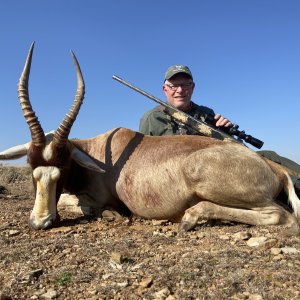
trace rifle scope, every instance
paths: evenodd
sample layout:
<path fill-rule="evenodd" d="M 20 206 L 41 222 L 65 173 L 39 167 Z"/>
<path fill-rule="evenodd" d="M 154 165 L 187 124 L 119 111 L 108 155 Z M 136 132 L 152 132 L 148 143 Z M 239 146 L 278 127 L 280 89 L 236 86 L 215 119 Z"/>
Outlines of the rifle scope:
<path fill-rule="evenodd" d="M 216 122 L 216 121 L 212 115 L 208 115 L 206 119 L 208 122 L 212 124 L 217 128 L 232 136 L 235 136 L 240 139 L 250 144 L 259 149 L 263 146 L 264 142 L 252 136 L 245 133 L 245 131 L 241 131 L 237 128 L 239 128 L 239 125 L 234 124 L 233 126 L 229 127 L 219 128 L 215 126 Z"/>

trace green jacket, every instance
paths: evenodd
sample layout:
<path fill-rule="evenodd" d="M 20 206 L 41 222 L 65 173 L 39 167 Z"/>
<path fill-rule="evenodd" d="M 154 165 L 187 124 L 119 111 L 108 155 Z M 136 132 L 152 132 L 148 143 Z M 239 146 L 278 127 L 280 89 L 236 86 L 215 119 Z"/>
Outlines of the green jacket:
<path fill-rule="evenodd" d="M 170 116 L 164 113 L 164 106 L 158 106 L 153 109 L 145 113 L 142 117 L 140 121 L 139 131 L 146 135 L 158 136 L 167 135 L 194 134 L 198 134 L 197 133 L 188 128 L 184 125 L 174 121 Z M 209 108 L 204 106 L 200 106 L 192 102 L 191 109 L 187 113 L 197 119 L 201 119 L 203 121 L 207 122 L 207 116 L 214 117 L 215 114 L 213 110 Z"/>

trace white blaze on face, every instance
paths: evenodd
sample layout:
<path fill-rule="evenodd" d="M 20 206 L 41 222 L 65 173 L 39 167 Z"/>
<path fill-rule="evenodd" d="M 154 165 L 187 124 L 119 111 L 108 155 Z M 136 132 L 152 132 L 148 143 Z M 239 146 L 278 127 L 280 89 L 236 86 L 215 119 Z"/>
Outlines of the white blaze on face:
<path fill-rule="evenodd" d="M 51 141 L 50 144 L 49 144 L 44 148 L 43 153 L 43 158 L 47 161 L 48 161 L 52 158 L 53 154 L 53 151 L 51 145 L 50 147 Z"/>
<path fill-rule="evenodd" d="M 57 182 L 60 176 L 60 172 L 58 168 L 50 166 L 52 167 L 37 167 L 33 172 L 33 177 L 36 182 L 36 196 L 34 206 L 30 216 L 30 222 L 31 226 L 37 229 L 41 229 L 46 228 L 52 225 L 55 220 L 57 216 L 56 201 L 56 188 Z"/>

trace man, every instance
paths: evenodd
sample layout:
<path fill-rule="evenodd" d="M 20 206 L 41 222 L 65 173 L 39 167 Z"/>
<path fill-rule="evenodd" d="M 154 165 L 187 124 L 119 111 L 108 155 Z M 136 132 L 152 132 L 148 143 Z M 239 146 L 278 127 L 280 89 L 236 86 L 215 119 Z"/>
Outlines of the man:
<path fill-rule="evenodd" d="M 177 65 L 171 67 L 166 71 L 163 90 L 167 98 L 167 102 L 171 105 L 183 111 L 196 118 L 218 127 L 224 128 L 232 126 L 232 123 L 227 119 L 218 114 L 216 115 L 212 109 L 204 106 L 200 106 L 194 103 L 191 99 L 195 85 L 191 71 L 187 66 Z M 140 122 L 140 132 L 149 135 L 167 135 L 190 134 L 195 134 L 184 126 L 175 122 L 167 115 L 163 112 L 164 108 L 163 106 L 159 106 L 145 113 Z"/>
<path fill-rule="evenodd" d="M 165 74 L 163 88 L 168 104 L 169 104 L 181 110 L 197 119 L 200 119 L 210 125 L 213 125 L 224 131 L 234 125 L 228 119 L 219 114 L 216 114 L 212 109 L 205 106 L 200 106 L 196 104 L 191 100 L 195 85 L 191 71 L 187 66 L 181 65 L 173 65 L 168 68 Z M 145 113 L 141 119 L 139 131 L 144 134 L 156 136 L 167 135 L 194 134 L 198 134 L 186 126 L 175 121 L 168 115 L 164 113 L 164 106 L 158 106 L 153 109 Z M 279 156 L 278 154 L 272 151 L 257 151 L 259 154 L 288 168 L 299 174 L 300 174 L 300 165 L 284 157 Z M 292 175 L 292 177 L 298 196 L 300 196 L 300 179 Z"/>

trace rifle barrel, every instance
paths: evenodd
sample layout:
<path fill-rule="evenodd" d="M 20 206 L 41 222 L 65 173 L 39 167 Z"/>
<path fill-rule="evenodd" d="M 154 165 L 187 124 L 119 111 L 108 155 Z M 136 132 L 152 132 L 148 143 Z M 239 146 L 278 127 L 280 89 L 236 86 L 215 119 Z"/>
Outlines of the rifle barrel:
<path fill-rule="evenodd" d="M 119 77 L 115 75 L 113 75 L 112 78 L 121 83 L 136 91 L 145 96 L 164 106 L 167 107 L 172 107 L 165 102 L 150 94 L 146 92 L 141 89 L 138 88 L 127 82 Z M 179 111 L 177 108 L 173 107 L 171 108 L 179 112 L 181 112 L 183 111 Z"/>

